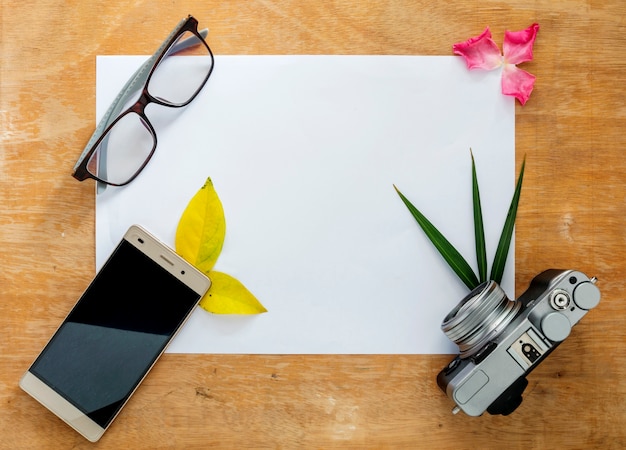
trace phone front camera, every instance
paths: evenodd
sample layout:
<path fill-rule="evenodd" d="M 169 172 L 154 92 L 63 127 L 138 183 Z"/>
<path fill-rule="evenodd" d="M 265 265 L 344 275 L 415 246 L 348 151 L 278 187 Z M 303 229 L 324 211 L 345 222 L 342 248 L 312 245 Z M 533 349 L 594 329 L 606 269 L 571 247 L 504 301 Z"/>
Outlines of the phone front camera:
<path fill-rule="evenodd" d="M 185 272 L 183 269 L 181 272 L 181 275 L 184 275 L 185 273 Z"/>

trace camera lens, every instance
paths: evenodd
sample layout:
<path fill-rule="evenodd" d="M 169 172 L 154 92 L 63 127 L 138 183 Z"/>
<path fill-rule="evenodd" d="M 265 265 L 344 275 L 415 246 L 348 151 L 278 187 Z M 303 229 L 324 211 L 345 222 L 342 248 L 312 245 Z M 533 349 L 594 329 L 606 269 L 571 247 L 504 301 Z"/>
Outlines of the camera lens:
<path fill-rule="evenodd" d="M 504 292 L 496 282 L 490 281 L 480 285 L 467 295 L 446 317 L 441 326 L 447 337 L 458 345 L 461 358 L 465 358 L 471 356 L 477 352 L 486 344 L 497 336 L 513 319 L 521 307 L 520 303 L 509 300 Z"/>

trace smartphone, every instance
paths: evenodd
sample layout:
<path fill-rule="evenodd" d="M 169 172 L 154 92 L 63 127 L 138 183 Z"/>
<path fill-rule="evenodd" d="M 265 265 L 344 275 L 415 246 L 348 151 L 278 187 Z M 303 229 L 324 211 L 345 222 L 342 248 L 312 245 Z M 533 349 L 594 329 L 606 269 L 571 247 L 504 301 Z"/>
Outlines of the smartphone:
<path fill-rule="evenodd" d="M 209 288 L 211 283 L 208 278 L 141 227 L 133 224 L 37 358 L 20 380 L 20 387 L 90 441 L 95 442 L 100 438 L 129 399 Z"/>

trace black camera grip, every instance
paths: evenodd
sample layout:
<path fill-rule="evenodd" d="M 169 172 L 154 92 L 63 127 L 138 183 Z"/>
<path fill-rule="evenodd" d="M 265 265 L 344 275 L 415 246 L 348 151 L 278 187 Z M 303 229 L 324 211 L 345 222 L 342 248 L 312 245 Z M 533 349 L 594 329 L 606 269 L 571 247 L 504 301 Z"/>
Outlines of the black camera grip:
<path fill-rule="evenodd" d="M 516 410 L 523 401 L 522 394 L 528 384 L 528 380 L 524 376 L 519 378 L 510 386 L 487 408 L 487 412 L 492 415 L 500 415 L 507 416 Z"/>

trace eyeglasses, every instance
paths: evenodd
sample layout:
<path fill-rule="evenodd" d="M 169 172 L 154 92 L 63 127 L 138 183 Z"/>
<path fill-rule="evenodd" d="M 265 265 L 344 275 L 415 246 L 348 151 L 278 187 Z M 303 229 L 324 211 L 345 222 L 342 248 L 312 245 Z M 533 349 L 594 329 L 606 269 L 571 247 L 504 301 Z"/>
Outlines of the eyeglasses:
<path fill-rule="evenodd" d="M 126 185 L 136 178 L 152 157 L 157 145 L 156 131 L 145 113 L 146 106 L 151 103 L 168 107 L 179 108 L 187 105 L 195 98 L 205 85 L 213 70 L 214 60 L 212 52 L 204 39 L 208 33 L 207 29 L 198 31 L 198 22 L 191 15 L 180 22 L 152 57 L 141 66 L 127 82 L 108 109 L 98 125 L 74 167 L 72 176 L 81 181 L 91 178 L 107 185 L 118 186 Z M 178 58 L 177 54 L 203 56 L 203 58 Z"/>

